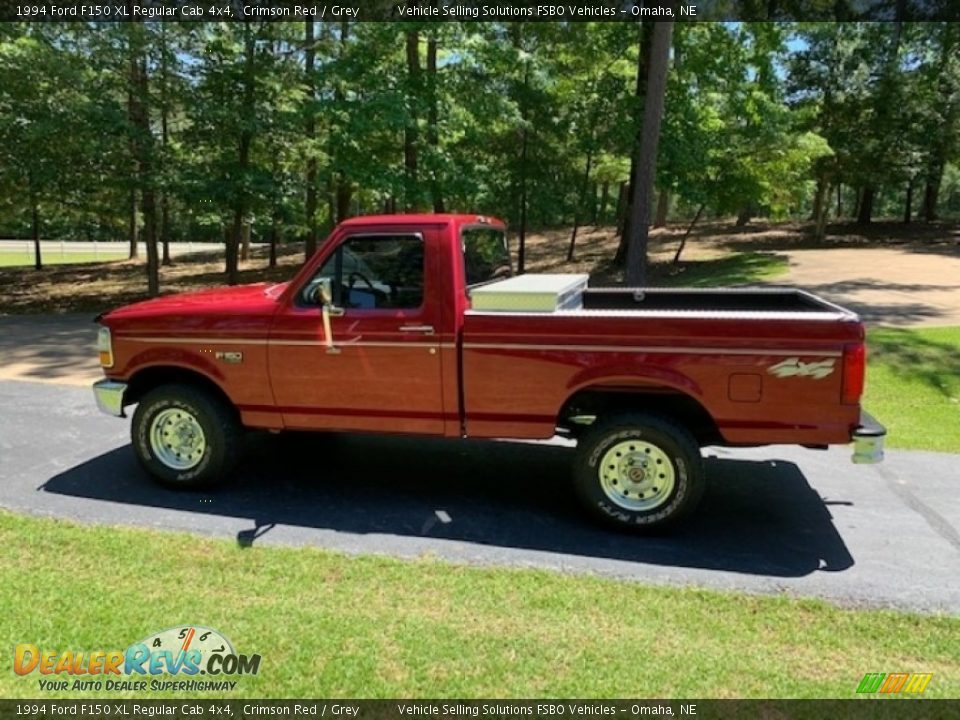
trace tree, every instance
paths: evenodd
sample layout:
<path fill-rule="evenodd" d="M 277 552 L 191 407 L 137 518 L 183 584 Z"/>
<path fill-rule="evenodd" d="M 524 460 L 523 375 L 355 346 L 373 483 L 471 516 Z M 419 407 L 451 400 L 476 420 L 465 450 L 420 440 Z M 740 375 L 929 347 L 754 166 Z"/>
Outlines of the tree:
<path fill-rule="evenodd" d="M 82 161 L 83 133 L 65 133 L 64 129 L 86 115 L 85 98 L 82 93 L 82 59 L 71 50 L 56 47 L 46 24 L 18 24 L 3 28 L 0 45 L 0 183 L 10 211 L 18 218 L 26 217 L 34 247 L 34 264 L 37 271 L 42 268 L 41 238 L 45 213 L 58 211 L 78 183 L 77 173 Z"/>
<path fill-rule="evenodd" d="M 315 63 L 316 51 L 313 19 L 307 19 L 304 24 L 305 82 L 307 89 L 305 112 L 306 170 L 305 178 L 306 190 L 305 210 L 307 229 L 305 251 L 306 259 L 312 258 L 317 249 L 317 160 L 315 150 L 312 146 L 316 139 L 316 90 Z M 271 231 L 271 237 L 276 238 L 276 231 Z M 272 254 L 272 262 L 276 259 Z"/>
<path fill-rule="evenodd" d="M 656 22 L 652 35 L 644 106 L 643 125 L 631 200 L 630 235 L 628 242 L 626 277 L 627 284 L 633 286 L 642 285 L 646 280 L 647 243 L 650 219 L 650 204 L 652 196 L 666 87 L 666 81 L 673 25 L 672 21 Z"/>
<path fill-rule="evenodd" d="M 136 175 L 144 221 L 144 236 L 147 253 L 147 262 L 146 266 L 148 295 L 153 297 L 159 294 L 159 266 L 157 238 L 156 180 L 154 174 L 154 141 L 150 119 L 149 79 L 147 65 L 148 40 L 147 31 L 142 23 L 130 23 L 126 25 L 128 35 L 130 85 L 129 89 L 130 145 L 136 168 Z"/>

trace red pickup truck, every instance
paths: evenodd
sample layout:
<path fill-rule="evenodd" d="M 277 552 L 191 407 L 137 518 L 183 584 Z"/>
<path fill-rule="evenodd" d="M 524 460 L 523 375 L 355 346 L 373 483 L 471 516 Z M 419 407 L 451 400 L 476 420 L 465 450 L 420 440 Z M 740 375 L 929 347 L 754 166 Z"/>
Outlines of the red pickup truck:
<path fill-rule="evenodd" d="M 580 275 L 513 275 L 503 222 L 485 216 L 436 214 L 359 217 L 342 223 L 292 280 L 168 296 L 123 307 L 100 316 L 99 351 L 106 378 L 93 386 L 100 409 L 120 417 L 133 403 L 132 445 L 144 468 L 165 486 L 194 487 L 224 479 L 240 455 L 243 429 L 353 431 L 472 438 L 548 439 L 562 433 L 577 440 L 572 483 L 589 512 L 618 526 L 649 530 L 672 524 L 695 508 L 705 483 L 700 447 L 793 444 L 814 447 L 854 442 L 854 462 L 881 461 L 885 430 L 859 407 L 865 371 L 864 328 L 856 314 L 797 289 L 682 289 L 590 288 Z"/>

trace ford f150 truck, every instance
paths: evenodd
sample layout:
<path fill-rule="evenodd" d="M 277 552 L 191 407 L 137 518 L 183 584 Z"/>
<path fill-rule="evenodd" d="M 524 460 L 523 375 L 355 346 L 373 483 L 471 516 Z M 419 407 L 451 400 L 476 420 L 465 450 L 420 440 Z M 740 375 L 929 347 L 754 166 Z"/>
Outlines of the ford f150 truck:
<path fill-rule="evenodd" d="M 291 281 L 172 295 L 130 305 L 101 315 L 98 347 L 106 378 L 93 386 L 100 409 L 119 417 L 133 404 L 132 445 L 141 464 L 161 484 L 190 488 L 224 479 L 239 458 L 243 429 L 349 431 L 471 438 L 547 439 L 563 433 L 577 440 L 572 483 L 589 512 L 615 525 L 639 529 L 663 528 L 692 511 L 706 483 L 700 449 L 707 445 L 748 446 L 785 443 L 816 447 L 854 442 L 854 462 L 879 462 L 885 430 L 859 407 L 865 372 L 864 327 L 855 314 L 806 292 L 790 288 L 724 289 L 589 288 L 584 275 L 513 275 L 503 222 L 471 214 L 361 216 L 341 224 Z"/>

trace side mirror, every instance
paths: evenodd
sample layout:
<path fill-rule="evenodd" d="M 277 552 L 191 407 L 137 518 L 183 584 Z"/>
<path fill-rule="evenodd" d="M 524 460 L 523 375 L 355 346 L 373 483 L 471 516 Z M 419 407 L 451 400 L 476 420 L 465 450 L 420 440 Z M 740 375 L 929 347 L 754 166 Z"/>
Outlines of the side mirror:
<path fill-rule="evenodd" d="M 343 311 L 333 305 L 332 278 L 322 278 L 316 286 L 315 295 L 321 305 L 321 311 L 325 337 L 326 352 L 329 354 L 337 354 L 340 352 L 333 342 L 331 323 L 330 318 L 335 315 L 342 315 Z"/>
<path fill-rule="evenodd" d="M 317 284 L 316 295 L 317 299 L 322 305 L 329 306 L 333 304 L 333 292 L 332 279 L 327 277 L 321 279 L 318 285 Z"/>

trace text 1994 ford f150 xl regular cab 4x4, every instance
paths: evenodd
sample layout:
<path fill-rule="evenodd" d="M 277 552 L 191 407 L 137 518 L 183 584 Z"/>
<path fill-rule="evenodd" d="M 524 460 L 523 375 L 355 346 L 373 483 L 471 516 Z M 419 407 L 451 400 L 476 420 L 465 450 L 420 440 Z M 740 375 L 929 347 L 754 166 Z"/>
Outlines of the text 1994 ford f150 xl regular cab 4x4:
<path fill-rule="evenodd" d="M 749 446 L 786 443 L 814 447 L 854 442 L 854 462 L 879 462 L 885 431 L 859 407 L 865 372 L 864 329 L 856 314 L 796 289 L 673 290 L 587 287 L 586 275 L 512 275 L 503 223 L 474 215 L 396 215 L 356 218 L 341 224 L 292 281 L 173 295 L 126 306 L 100 316 L 99 352 L 106 377 L 94 386 L 100 409 L 121 417 L 126 406 L 137 404 L 132 423 L 132 445 L 141 463 L 160 483 L 189 488 L 223 479 L 239 456 L 243 428 L 396 433 L 463 438 L 548 439 L 561 432 L 578 440 L 573 473 L 574 487 L 591 513 L 618 526 L 645 529 L 667 526 L 693 510 L 706 482 L 699 448 L 706 445 Z"/>

